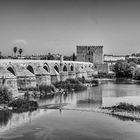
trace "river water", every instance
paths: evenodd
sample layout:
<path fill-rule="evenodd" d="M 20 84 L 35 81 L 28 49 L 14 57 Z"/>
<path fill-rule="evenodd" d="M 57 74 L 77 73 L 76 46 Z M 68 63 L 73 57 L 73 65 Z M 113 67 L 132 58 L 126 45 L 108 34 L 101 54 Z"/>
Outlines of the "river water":
<path fill-rule="evenodd" d="M 88 89 L 84 91 L 75 93 L 70 93 L 66 95 L 50 97 L 46 99 L 40 100 L 38 101 L 40 105 L 51 104 L 61 104 L 65 103 L 69 110 L 41 109 L 31 112 L 20 113 L 4 112 L 0 112 L 0 140 L 8 139 L 15 140 L 140 140 L 140 122 L 133 121 L 126 118 L 118 117 L 113 117 L 113 116 L 101 113 L 93 112 L 90 110 L 104 106 L 109 106 L 117 104 L 120 102 L 125 102 L 130 103 L 136 105 L 140 105 L 140 85 L 136 84 L 131 84 L 111 82 L 107 82 L 97 87 L 88 87 Z"/>

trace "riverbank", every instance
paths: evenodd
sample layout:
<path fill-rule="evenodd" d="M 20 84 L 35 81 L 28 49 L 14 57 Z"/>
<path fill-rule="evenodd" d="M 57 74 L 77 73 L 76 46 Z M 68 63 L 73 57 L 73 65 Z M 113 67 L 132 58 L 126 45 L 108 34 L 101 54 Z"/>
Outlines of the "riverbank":
<path fill-rule="evenodd" d="M 34 140 L 47 139 L 65 140 L 69 140 L 72 135 L 72 139 L 89 140 L 89 136 L 91 136 L 91 140 L 96 139 L 104 139 L 108 140 L 112 139 L 119 140 L 136 140 L 140 139 L 140 132 L 139 134 L 140 126 L 139 119 L 133 119 L 135 116 L 128 118 L 128 113 L 123 115 L 118 115 L 117 111 L 113 113 L 108 109 L 101 109 L 101 107 L 110 107 L 120 103 L 118 102 L 124 102 L 136 105 L 140 105 L 140 86 L 135 84 L 117 84 L 113 82 L 109 82 L 100 86 L 92 87 L 87 87 L 87 90 L 82 91 L 78 92 L 72 92 L 68 94 L 60 96 L 58 95 L 49 98 L 37 99 L 40 109 L 33 111 L 18 113 L 10 111 L 9 114 L 4 112 L 0 113 L 1 117 L 0 121 L 0 133 L 1 139 L 8 138 L 12 140 L 15 139 L 26 140 L 30 139 Z M 12 138 L 16 136 L 19 138 Z M 7 118 L 7 120 L 4 119 Z"/>
<path fill-rule="evenodd" d="M 135 106 L 131 104 L 123 103 L 119 103 L 119 104 L 114 106 L 108 107 L 103 107 L 90 109 L 88 108 L 77 108 L 73 107 L 75 108 L 65 106 L 61 109 L 66 110 L 70 110 L 81 111 L 92 112 L 96 112 L 110 115 L 118 117 L 128 120 L 131 120 L 140 121 L 140 106 Z"/>
<path fill-rule="evenodd" d="M 140 113 L 136 112 L 138 113 L 134 112 L 136 113 L 132 112 L 125 112 L 127 111 L 119 112 L 115 112 L 111 113 L 113 112 L 107 109 L 103 109 L 99 108 L 95 109 L 90 110 L 92 109 L 78 108 L 65 107 L 61 109 L 63 110 L 67 110 L 76 111 L 87 112 L 91 112 L 95 113 L 93 112 L 100 113 L 110 115 L 115 117 L 121 120 L 130 120 L 134 121 L 134 120 L 139 122 L 140 120 Z"/>
<path fill-rule="evenodd" d="M 131 104 L 125 103 L 118 103 L 120 104 L 109 107 L 102 107 L 101 109 L 106 112 L 103 113 L 105 113 L 118 116 L 126 117 L 131 118 L 136 120 L 140 120 L 140 106 L 139 105 L 135 106 Z"/>
<path fill-rule="evenodd" d="M 25 93 L 21 96 L 17 96 L 13 98 L 12 94 L 8 89 L 7 87 L 1 87 L 0 90 L 0 110 L 9 110 L 20 111 L 28 111 L 39 108 L 38 107 L 38 102 L 36 101 L 34 101 L 34 99 L 39 98 L 41 99 L 46 98 L 49 96 L 53 96 L 52 97 L 57 94 L 61 96 L 63 95 L 61 94 L 68 94 L 68 92 L 79 91 L 85 90 L 86 88 L 86 86 L 77 79 L 68 79 L 64 81 L 57 82 L 53 85 L 48 85 L 45 83 L 43 83 L 35 87 L 36 88 L 31 87 L 20 89 L 20 90 Z M 2 105 L 3 104 L 5 105 Z"/>

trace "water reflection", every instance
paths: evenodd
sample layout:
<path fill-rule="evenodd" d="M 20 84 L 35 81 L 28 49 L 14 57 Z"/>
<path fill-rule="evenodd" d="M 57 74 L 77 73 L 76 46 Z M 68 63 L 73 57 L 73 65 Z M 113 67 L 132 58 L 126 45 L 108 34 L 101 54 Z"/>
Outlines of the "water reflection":
<path fill-rule="evenodd" d="M 53 104 L 58 104 L 63 105 L 61 104 L 66 104 L 71 107 L 76 109 L 83 108 L 89 109 L 89 110 L 93 108 L 97 108 L 101 106 L 111 106 L 117 104 L 115 103 L 124 102 L 131 103 L 135 105 L 140 105 L 140 86 L 135 84 L 120 84 L 113 82 L 109 82 L 102 85 L 95 87 L 88 87 L 88 89 L 84 91 L 80 92 L 74 92 L 67 94 L 57 95 L 53 96 L 49 96 L 45 99 L 37 99 L 40 105 Z M 0 132 L 2 132 L 11 128 L 15 128 L 17 126 L 21 125 L 21 124 L 29 122 L 29 123 L 34 119 L 43 115 L 47 112 L 48 113 L 54 110 L 40 109 L 32 112 L 16 113 L 0 111 Z M 124 121 L 132 118 L 130 118 L 115 116 L 116 117 Z M 59 111 L 62 113 L 61 107 L 58 111 Z"/>
<path fill-rule="evenodd" d="M 130 117 L 117 115 L 115 114 L 107 114 L 109 115 L 116 118 L 117 119 L 123 121 L 133 121 L 140 122 L 140 119 Z"/>
<path fill-rule="evenodd" d="M 111 106 L 119 103 L 120 102 L 124 102 L 136 105 L 140 105 L 140 85 L 138 84 L 125 84 L 123 80 L 123 84 L 118 84 L 120 83 L 113 81 L 115 82 L 109 82 L 105 84 L 102 85 L 102 89 L 103 101 L 102 105 L 105 106 Z"/>
<path fill-rule="evenodd" d="M 1 133 L 7 130 L 16 128 L 17 127 L 25 123 L 31 123 L 33 119 L 34 119 L 44 114 L 46 111 L 49 112 L 48 110 L 38 110 L 31 112 L 32 111 L 20 113 L 14 113 L 5 111 L 4 110 L 2 114 L 0 111 L 0 133 Z"/>
<path fill-rule="evenodd" d="M 56 95 L 52 97 L 47 97 L 46 99 L 38 100 L 38 101 L 40 105 L 51 104 L 67 104 L 71 106 L 78 107 L 100 107 L 102 104 L 102 86 L 98 86 L 100 87 L 88 87 L 88 89 L 84 91 L 80 92 L 75 92 L 77 93 L 73 92 L 67 94 L 57 95 Z"/>
<path fill-rule="evenodd" d="M 8 121 L 12 118 L 12 112 L 10 111 L 4 111 L 0 110 L 0 126 L 4 126 L 7 125 Z"/>
<path fill-rule="evenodd" d="M 83 92 L 79 94 L 77 94 L 77 101 L 76 103 L 77 107 L 88 108 L 94 108 L 102 106 L 102 86 L 98 86 L 100 87 L 93 87 L 95 88 L 88 87 L 87 92 L 86 90 L 86 95 L 85 92 Z"/>
<path fill-rule="evenodd" d="M 135 84 L 136 85 L 132 84 L 117 84 L 112 82 L 108 82 L 107 84 L 102 85 L 105 98 L 106 97 L 122 97 L 129 96 L 140 95 L 140 86 Z"/>
<path fill-rule="evenodd" d="M 81 108 L 81 107 L 88 108 L 98 107 L 102 105 L 102 88 L 101 86 L 99 87 L 91 88 L 90 86 L 87 90 L 80 92 L 74 93 L 74 92 L 66 94 L 62 94 L 53 96 L 49 96 L 45 99 L 38 99 L 38 101 L 40 105 L 53 104 L 60 104 L 60 106 L 63 104 L 67 104 L 71 106 Z M 33 119 L 49 111 L 47 109 L 45 110 L 40 110 L 42 109 L 31 112 L 16 113 L 8 112 L 4 112 L 0 113 L 0 127 L 0 132 L 6 130 L 10 128 L 13 128 L 27 122 L 31 122 L 32 120 Z M 59 110 L 61 114 L 62 113 L 61 106 Z"/>
<path fill-rule="evenodd" d="M 117 79 L 111 82 L 114 82 L 116 84 L 130 84 L 128 85 L 133 84 L 139 84 L 139 81 L 130 79 L 126 79 L 122 78 L 123 79 L 119 78 L 120 79 Z"/>

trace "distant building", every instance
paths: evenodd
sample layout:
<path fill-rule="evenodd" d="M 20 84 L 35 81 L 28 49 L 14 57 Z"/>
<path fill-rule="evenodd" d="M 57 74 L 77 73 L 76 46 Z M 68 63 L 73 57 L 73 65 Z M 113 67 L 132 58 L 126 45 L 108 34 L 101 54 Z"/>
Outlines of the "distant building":
<path fill-rule="evenodd" d="M 77 46 L 77 61 L 90 62 L 96 64 L 102 64 L 103 62 L 103 46 Z"/>
<path fill-rule="evenodd" d="M 129 56 L 128 59 L 140 59 L 140 57 L 138 56 Z"/>
<path fill-rule="evenodd" d="M 108 65 L 108 73 L 113 73 L 113 65 L 119 60 L 126 60 L 127 56 L 125 55 L 106 55 L 108 54 L 104 55 L 104 63 Z"/>
<path fill-rule="evenodd" d="M 117 62 L 119 60 L 126 60 L 126 56 L 124 55 L 104 55 L 104 63 L 108 63 L 113 64 Z"/>

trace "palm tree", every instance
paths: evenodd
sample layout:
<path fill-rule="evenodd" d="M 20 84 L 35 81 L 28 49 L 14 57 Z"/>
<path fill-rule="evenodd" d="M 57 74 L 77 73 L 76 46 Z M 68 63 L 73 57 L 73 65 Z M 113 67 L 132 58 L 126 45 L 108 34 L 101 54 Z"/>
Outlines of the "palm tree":
<path fill-rule="evenodd" d="M 14 54 L 15 52 L 15 58 L 16 56 L 17 48 L 16 45 L 13 49 Z"/>
<path fill-rule="evenodd" d="M 23 49 L 19 49 L 19 50 L 20 58 L 23 51 Z"/>

